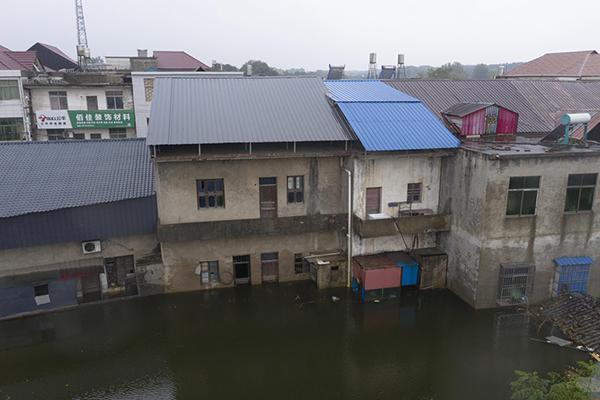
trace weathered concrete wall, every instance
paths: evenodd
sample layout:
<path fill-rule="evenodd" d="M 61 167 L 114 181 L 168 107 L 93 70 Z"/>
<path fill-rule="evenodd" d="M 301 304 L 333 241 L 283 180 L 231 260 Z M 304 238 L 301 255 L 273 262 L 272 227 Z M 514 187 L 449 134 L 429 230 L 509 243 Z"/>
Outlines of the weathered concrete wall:
<path fill-rule="evenodd" d="M 477 308 L 493 307 L 496 301 L 499 269 L 501 263 L 522 262 L 532 262 L 536 267 L 533 294 L 530 299 L 534 303 L 543 302 L 550 298 L 556 265 L 555 258 L 587 256 L 600 264 L 600 218 L 597 212 L 600 208 L 600 199 L 596 188 L 592 212 L 564 213 L 568 174 L 593 173 L 600 173 L 600 154 L 589 153 L 585 155 L 575 156 L 563 153 L 559 153 L 551 156 L 503 158 L 488 161 L 489 169 L 486 198 L 484 212 L 486 216 L 484 225 Z M 506 215 L 509 180 L 511 176 L 541 176 L 537 212 L 536 216 L 511 217 Z M 587 287 L 587 293 L 593 296 L 600 296 L 600 270 L 592 264 Z"/>
<path fill-rule="evenodd" d="M 400 154 L 368 154 L 366 157 L 357 153 L 354 158 L 353 169 L 354 176 L 353 211 L 354 215 L 364 222 L 353 229 L 358 235 L 353 235 L 353 255 L 367 255 L 390 251 L 405 250 L 406 247 L 391 220 L 375 221 L 366 221 L 366 189 L 372 187 L 381 187 L 381 212 L 390 215 L 398 216 L 398 207 L 388 207 L 389 202 L 405 202 L 407 198 L 407 188 L 409 183 L 422 183 L 421 202 L 412 204 L 414 209 L 431 209 L 436 213 L 440 212 L 439 193 L 442 155 L 419 155 L 411 156 Z M 407 245 L 411 247 L 415 241 L 415 235 L 418 235 L 419 247 L 431 247 L 436 245 L 436 233 L 424 232 L 428 227 L 421 228 L 410 222 L 404 221 L 401 228 Z M 441 225 L 433 223 L 431 229 Z"/>
<path fill-rule="evenodd" d="M 251 284 L 261 284 L 261 254 L 278 252 L 279 276 L 279 282 L 311 279 L 308 273 L 298 275 L 294 275 L 294 253 L 315 253 L 328 252 L 341 249 L 345 243 L 345 235 L 338 231 L 291 235 L 284 235 L 265 237 L 255 236 L 251 237 L 183 242 L 175 242 L 161 243 L 165 271 L 165 288 L 167 292 L 177 292 L 233 286 L 233 282 L 229 285 L 218 283 L 202 285 L 199 276 L 195 274 L 196 267 L 200 261 L 219 261 L 219 274 L 228 273 L 234 276 L 232 256 L 241 255 L 251 255 Z"/>
<path fill-rule="evenodd" d="M 455 293 L 472 306 L 476 306 L 479 276 L 479 268 L 482 238 L 484 223 L 484 207 L 486 198 L 487 164 L 486 156 L 460 149 L 455 157 L 445 157 L 442 162 L 442 172 L 440 194 L 440 204 L 443 211 L 452 213 L 451 233 L 440 233 L 440 248 L 448 254 L 448 265 L 447 284 Z"/>
<path fill-rule="evenodd" d="M 158 243 L 155 234 L 147 234 L 143 235 L 134 235 L 104 239 L 101 241 L 102 251 L 97 253 L 83 254 L 81 241 L 48 245 L 4 250 L 0 251 L 0 275 L 15 274 L 22 269 L 59 263 L 63 262 L 102 257 L 115 257 L 129 255 L 133 255 L 137 257 L 150 253 L 157 248 Z"/>
<path fill-rule="evenodd" d="M 461 149 L 456 158 L 444 164 L 444 176 L 442 188 L 442 203 L 451 197 L 452 229 L 449 235 L 443 235 L 441 247 L 448 252 L 449 258 L 448 280 L 450 288 L 475 308 L 488 308 L 497 306 L 497 296 L 500 263 L 530 262 L 535 265 L 534 289 L 529 301 L 536 303 L 550 299 L 556 265 L 555 258 L 586 256 L 600 262 L 600 220 L 597 214 L 600 204 L 600 200 L 596 191 L 592 212 L 564 213 L 568 174 L 600 172 L 600 153 L 551 153 L 539 155 L 502 156 L 499 160 L 483 154 Z M 533 216 L 512 217 L 506 215 L 509 179 L 515 176 L 541 176 L 537 214 Z M 592 264 L 587 289 L 588 294 L 600 296 L 600 271 Z"/>
<path fill-rule="evenodd" d="M 339 214 L 346 211 L 342 206 L 342 191 L 340 179 L 346 179 L 346 175 L 340 168 L 340 160 L 336 157 L 325 157 L 321 158 L 299 158 L 236 160 L 229 161 L 215 160 L 176 162 L 165 162 L 155 161 L 155 171 L 158 211 L 161 225 L 193 222 L 254 219 L 260 218 L 259 177 L 277 177 L 277 206 L 278 218 L 320 214 Z M 202 179 L 224 179 L 225 208 L 220 209 L 199 209 L 197 204 L 196 181 Z M 304 176 L 304 203 L 287 204 L 287 176 Z"/>

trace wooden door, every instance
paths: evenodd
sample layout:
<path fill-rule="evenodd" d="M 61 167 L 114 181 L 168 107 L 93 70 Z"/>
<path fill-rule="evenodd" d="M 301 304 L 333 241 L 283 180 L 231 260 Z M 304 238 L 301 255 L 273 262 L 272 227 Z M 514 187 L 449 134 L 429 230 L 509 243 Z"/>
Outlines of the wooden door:
<path fill-rule="evenodd" d="M 262 279 L 262 282 L 277 282 L 278 278 L 278 253 L 267 253 L 265 254 L 261 254 Z"/>
<path fill-rule="evenodd" d="M 375 214 L 380 213 L 380 207 L 381 187 L 375 188 L 366 188 L 366 213 L 368 219 L 368 214 Z"/>
<path fill-rule="evenodd" d="M 277 191 L 276 180 L 275 176 L 270 178 L 260 178 L 259 182 L 260 198 L 260 218 L 277 218 Z"/>

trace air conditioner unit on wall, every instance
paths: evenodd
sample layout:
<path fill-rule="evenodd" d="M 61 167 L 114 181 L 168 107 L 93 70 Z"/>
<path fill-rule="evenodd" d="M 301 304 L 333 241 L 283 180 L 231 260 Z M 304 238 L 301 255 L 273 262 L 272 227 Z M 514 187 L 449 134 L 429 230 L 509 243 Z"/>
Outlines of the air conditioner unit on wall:
<path fill-rule="evenodd" d="M 101 243 L 98 239 L 97 241 L 90 241 L 82 242 L 82 249 L 84 254 L 96 253 L 101 251 Z"/>

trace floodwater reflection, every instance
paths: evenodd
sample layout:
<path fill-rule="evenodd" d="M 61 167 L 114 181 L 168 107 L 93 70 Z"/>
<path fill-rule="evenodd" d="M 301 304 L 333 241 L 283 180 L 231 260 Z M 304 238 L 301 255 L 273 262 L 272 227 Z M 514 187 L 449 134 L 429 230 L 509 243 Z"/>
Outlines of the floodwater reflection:
<path fill-rule="evenodd" d="M 391 301 L 363 304 L 345 289 L 319 290 L 308 283 L 240 287 L 233 289 L 131 299 L 0 323 L 0 399 L 200 399 L 204 398 L 319 399 L 506 399 L 510 397 L 509 381 L 515 380 L 514 369 L 540 372 L 559 371 L 566 365 L 587 358 L 584 353 L 532 341 L 538 330 L 525 315 L 506 310 L 474 311 L 448 291 L 425 292 Z"/>

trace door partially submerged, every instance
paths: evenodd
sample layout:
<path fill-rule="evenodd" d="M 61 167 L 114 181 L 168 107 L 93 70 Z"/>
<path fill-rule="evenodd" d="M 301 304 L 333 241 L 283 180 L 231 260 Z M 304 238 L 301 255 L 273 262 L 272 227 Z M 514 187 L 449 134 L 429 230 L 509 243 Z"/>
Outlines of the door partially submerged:
<path fill-rule="evenodd" d="M 261 256 L 262 281 L 263 282 L 278 282 L 278 253 L 262 253 Z"/>
<path fill-rule="evenodd" d="M 233 260 L 235 280 L 235 285 L 244 284 L 250 284 L 250 255 L 243 255 L 241 256 L 233 256 Z"/>

